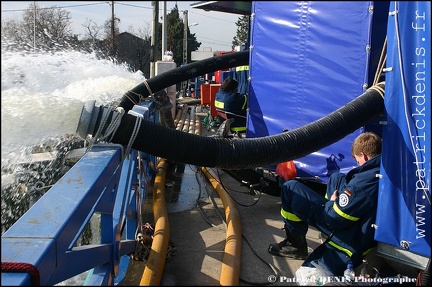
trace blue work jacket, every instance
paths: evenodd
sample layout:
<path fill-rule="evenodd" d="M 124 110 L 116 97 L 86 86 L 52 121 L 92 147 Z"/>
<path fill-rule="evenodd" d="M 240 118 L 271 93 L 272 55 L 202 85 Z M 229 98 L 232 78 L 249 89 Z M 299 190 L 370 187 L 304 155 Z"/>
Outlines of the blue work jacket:
<path fill-rule="evenodd" d="M 361 258 L 369 251 L 377 245 L 374 239 L 375 230 L 373 226 L 376 219 L 380 166 L 381 154 L 368 160 L 361 166 L 355 168 L 348 172 L 346 176 L 346 184 L 339 187 L 338 194 L 338 198 L 334 201 L 327 201 L 324 208 L 324 219 L 329 228 L 335 232 L 328 244 L 337 249 L 345 253 L 352 258 L 353 262 L 361 262 Z"/>

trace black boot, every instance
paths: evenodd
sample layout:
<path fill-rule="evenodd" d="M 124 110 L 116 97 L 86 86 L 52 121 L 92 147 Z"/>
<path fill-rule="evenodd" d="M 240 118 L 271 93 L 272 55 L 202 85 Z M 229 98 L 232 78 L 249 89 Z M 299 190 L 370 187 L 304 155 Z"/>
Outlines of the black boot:
<path fill-rule="evenodd" d="M 279 256 L 302 260 L 306 259 L 308 255 L 308 251 L 307 244 L 305 236 L 294 236 L 288 232 L 286 228 L 287 238 L 281 242 L 276 244 L 270 244 L 268 250 L 271 254 Z"/>

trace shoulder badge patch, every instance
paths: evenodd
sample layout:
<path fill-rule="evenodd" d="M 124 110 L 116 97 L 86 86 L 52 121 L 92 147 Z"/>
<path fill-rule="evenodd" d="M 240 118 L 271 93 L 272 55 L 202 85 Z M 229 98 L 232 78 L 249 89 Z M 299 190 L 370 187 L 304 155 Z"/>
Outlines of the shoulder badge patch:
<path fill-rule="evenodd" d="M 348 205 L 349 201 L 349 197 L 344 193 L 342 193 L 339 197 L 339 206 L 344 207 Z"/>

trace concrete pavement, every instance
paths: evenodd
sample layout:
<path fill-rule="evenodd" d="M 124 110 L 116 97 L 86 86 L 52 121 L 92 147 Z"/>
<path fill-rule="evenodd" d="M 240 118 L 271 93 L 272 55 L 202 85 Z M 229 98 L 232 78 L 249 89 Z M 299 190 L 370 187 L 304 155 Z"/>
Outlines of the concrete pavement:
<path fill-rule="evenodd" d="M 170 238 L 173 251 L 168 255 L 160 285 L 178 285 L 215 286 L 220 285 L 224 251 L 227 240 L 227 227 L 225 221 L 225 213 L 222 200 L 203 172 L 196 166 L 180 164 L 171 164 L 167 171 L 165 190 L 165 196 L 169 218 Z M 292 281 L 295 276 L 295 272 L 300 266 L 303 261 L 274 256 L 267 252 L 269 244 L 284 240 L 283 222 L 280 213 L 280 197 L 265 193 L 251 194 L 249 189 L 228 173 L 218 169 L 208 169 L 208 173 L 218 181 L 234 202 L 240 216 L 241 236 L 241 258 L 236 258 L 240 264 L 239 285 L 270 285 L 284 286 L 297 285 Z M 139 285 L 145 262 L 135 262 L 134 266 L 129 271 L 128 279 L 125 285 Z M 307 239 L 310 253 L 320 242 L 319 233 L 311 229 L 307 235 Z M 207 129 L 204 126 L 201 130 L 201 136 L 207 136 L 213 134 L 218 127 Z M 200 107 L 197 111 L 197 117 L 203 119 L 207 114 L 205 108 Z M 143 222 L 152 222 L 152 212 L 145 212 Z M 151 194 L 147 194 L 147 198 L 145 210 L 151 210 Z"/>

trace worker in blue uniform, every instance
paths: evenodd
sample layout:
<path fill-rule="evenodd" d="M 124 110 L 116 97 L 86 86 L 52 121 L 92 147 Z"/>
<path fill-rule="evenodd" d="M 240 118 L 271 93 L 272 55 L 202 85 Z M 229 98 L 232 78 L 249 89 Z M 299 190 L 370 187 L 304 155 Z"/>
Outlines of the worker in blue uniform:
<path fill-rule="evenodd" d="M 249 92 L 249 65 L 245 65 L 241 66 L 238 66 L 234 68 L 233 78 L 237 80 L 238 84 L 238 92 L 239 94 L 248 96 Z M 236 51 L 249 50 L 249 42 L 247 42 L 243 45 L 237 46 L 235 48 Z"/>
<path fill-rule="evenodd" d="M 248 96 L 248 89 L 249 81 L 248 83 L 249 73 L 249 65 L 243 65 L 245 66 L 241 66 L 235 67 L 235 71 L 233 75 L 233 78 L 237 80 L 238 84 L 238 88 L 237 90 L 239 94 Z"/>
<path fill-rule="evenodd" d="M 270 244 L 268 251 L 272 254 L 297 259 L 306 259 L 302 265 L 312 267 L 311 261 L 325 266 L 336 276 L 342 276 L 349 262 L 355 267 L 360 265 L 364 256 L 376 247 L 376 242 L 374 238 L 374 225 L 376 216 L 382 141 L 380 137 L 371 132 L 366 132 L 359 135 L 354 141 L 351 148 L 351 152 L 358 165 L 346 174 L 338 172 L 332 174 L 329 178 L 325 197 L 316 192 L 304 184 L 294 179 L 284 183 L 281 190 L 281 199 L 282 203 L 281 212 L 285 225 L 286 239 L 279 243 Z M 314 227 L 326 235 L 328 240 L 314 251 L 321 250 L 308 255 L 306 236 L 309 225 Z"/>
<path fill-rule="evenodd" d="M 236 80 L 231 77 L 227 77 L 222 83 L 218 91 L 215 96 L 215 108 L 224 111 L 232 113 L 229 118 L 234 118 L 234 120 L 231 124 L 231 129 L 235 130 L 236 128 L 245 129 L 246 123 L 247 94 L 240 94 L 237 92 L 238 84 L 237 80 Z"/>

